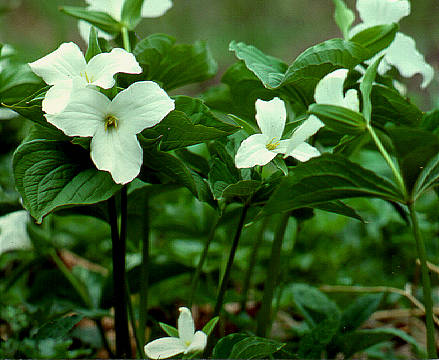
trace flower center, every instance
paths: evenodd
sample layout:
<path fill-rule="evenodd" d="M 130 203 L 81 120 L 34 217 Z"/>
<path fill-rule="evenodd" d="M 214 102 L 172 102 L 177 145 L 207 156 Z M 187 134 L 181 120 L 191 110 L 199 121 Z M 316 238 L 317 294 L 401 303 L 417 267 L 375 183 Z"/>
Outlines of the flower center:
<path fill-rule="evenodd" d="M 90 83 L 94 80 L 91 78 L 89 78 L 87 73 L 86 70 L 83 74 L 81 71 L 80 76 L 85 78 L 88 84 L 89 83 Z"/>
<path fill-rule="evenodd" d="M 273 142 L 277 138 L 273 138 L 266 146 L 266 149 L 271 151 L 276 149 L 280 144 L 280 141 Z"/>
<path fill-rule="evenodd" d="M 107 114 L 105 118 L 105 128 L 106 132 L 108 130 L 115 129 L 117 128 L 119 119 L 114 116 L 115 115 Z"/>

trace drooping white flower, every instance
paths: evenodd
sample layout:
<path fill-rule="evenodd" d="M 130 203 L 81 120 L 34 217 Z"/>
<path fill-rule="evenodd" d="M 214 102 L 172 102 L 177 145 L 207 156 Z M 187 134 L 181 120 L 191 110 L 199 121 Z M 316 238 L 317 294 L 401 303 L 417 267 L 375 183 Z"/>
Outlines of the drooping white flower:
<path fill-rule="evenodd" d="M 242 142 L 235 157 L 235 164 L 237 168 L 249 168 L 258 165 L 265 165 L 271 161 L 279 153 L 294 157 L 301 161 L 306 161 L 313 157 L 320 155 L 319 151 L 305 142 L 305 140 L 317 132 L 323 124 L 316 126 L 315 119 L 307 120 L 295 131 L 290 139 L 285 140 L 281 140 L 282 134 L 284 130 L 286 118 L 286 111 L 284 102 L 280 99 L 276 97 L 269 101 L 257 100 L 255 105 L 256 109 L 256 120 L 262 134 L 256 134 L 252 135 Z M 321 122 L 317 119 L 320 124 Z"/>
<path fill-rule="evenodd" d="M 432 80 L 434 76 L 434 69 L 426 62 L 424 57 L 416 48 L 415 41 L 410 37 L 400 32 L 397 32 L 394 41 L 385 49 L 366 62 L 368 64 L 372 64 L 379 56 L 385 55 L 379 66 L 378 73 L 383 75 L 393 66 L 397 69 L 403 77 L 411 77 L 418 73 L 422 75 L 423 81 L 420 88 L 425 88 Z M 350 36 L 353 36 L 359 32 L 373 26 L 388 24 L 397 23 L 404 17 L 410 15 L 410 2 L 407 0 L 357 0 L 357 9 L 363 22 L 353 27 L 350 32 Z"/>
<path fill-rule="evenodd" d="M 93 11 L 105 12 L 115 19 L 116 21 L 120 21 L 121 19 L 123 5 L 125 0 L 86 0 L 88 5 L 87 9 Z M 141 17 L 146 18 L 155 18 L 164 15 L 173 5 L 171 0 L 145 0 L 141 10 Z M 78 24 L 80 35 L 88 43 L 90 30 L 90 24 L 84 21 L 79 21 Z M 98 29 L 98 36 L 110 40 L 113 36 Z"/>
<path fill-rule="evenodd" d="M 49 114 L 56 114 L 62 111 L 69 101 L 71 94 L 75 91 L 87 86 L 98 86 L 105 89 L 113 87 L 115 83 L 114 75 L 118 73 L 124 73 L 137 74 L 143 72 L 133 54 L 119 48 L 112 49 L 111 53 L 102 53 L 95 56 L 87 63 L 80 49 L 76 44 L 70 42 L 68 43 L 63 43 L 58 49 L 38 60 L 29 64 L 33 72 L 42 78 L 49 85 L 53 85 L 47 92 L 42 104 L 43 111 Z"/>
<path fill-rule="evenodd" d="M 178 333 L 179 337 L 166 337 L 154 340 L 145 345 L 144 350 L 147 357 L 153 359 L 162 359 L 171 357 L 182 353 L 186 355 L 186 354 L 203 351 L 206 346 L 207 340 L 207 336 L 204 332 L 200 331 L 195 332 L 195 325 L 190 310 L 185 307 L 179 307 L 180 314 L 178 320 Z"/>
<path fill-rule="evenodd" d="M 151 81 L 135 82 L 126 89 L 122 91 L 111 101 L 103 94 L 93 89 L 85 87 L 73 92 L 67 105 L 62 112 L 55 115 L 46 114 L 47 121 L 61 130 L 69 136 L 92 137 L 91 146 L 91 158 L 98 169 L 110 172 L 113 179 L 116 183 L 125 184 L 131 181 L 139 174 L 141 165 L 143 161 L 143 152 L 136 135 L 146 128 L 154 126 L 162 120 L 168 113 L 174 109 L 174 102 L 159 85 Z"/>
<path fill-rule="evenodd" d="M 19 210 L 0 217 L 0 255 L 8 251 L 15 250 L 19 250 L 28 249 L 32 247 L 31 241 L 28 234 L 27 229 L 27 225 L 30 221 L 30 217 L 27 211 L 23 210 Z"/>

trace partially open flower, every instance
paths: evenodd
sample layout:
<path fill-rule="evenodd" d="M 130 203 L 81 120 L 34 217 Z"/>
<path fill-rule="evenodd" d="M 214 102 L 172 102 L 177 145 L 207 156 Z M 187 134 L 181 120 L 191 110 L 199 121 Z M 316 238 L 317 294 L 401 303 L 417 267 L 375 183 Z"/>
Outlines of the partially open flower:
<path fill-rule="evenodd" d="M 152 359 L 162 359 L 171 357 L 182 353 L 185 354 L 193 353 L 203 351 L 206 346 L 207 340 L 207 336 L 204 332 L 200 331 L 195 332 L 195 325 L 190 310 L 185 307 L 179 307 L 180 315 L 178 321 L 178 333 L 179 337 L 166 337 L 155 340 L 144 346 L 145 355 Z"/>

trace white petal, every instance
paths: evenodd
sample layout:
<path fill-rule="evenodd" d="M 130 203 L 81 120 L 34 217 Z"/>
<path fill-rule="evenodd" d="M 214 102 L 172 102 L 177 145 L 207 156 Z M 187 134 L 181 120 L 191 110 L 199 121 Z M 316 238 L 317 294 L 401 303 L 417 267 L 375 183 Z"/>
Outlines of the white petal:
<path fill-rule="evenodd" d="M 47 91 L 42 103 L 42 109 L 45 113 L 54 115 L 60 113 L 67 105 L 70 99 L 72 91 L 73 84 L 72 80 L 66 80 L 60 82 L 53 86 Z"/>
<path fill-rule="evenodd" d="M 276 153 L 272 151 L 269 151 L 266 147 L 270 140 L 266 135 L 262 134 L 254 134 L 242 142 L 239 148 L 235 157 L 235 164 L 237 168 L 248 168 L 252 167 L 256 165 L 265 165 L 271 161 L 276 155 Z"/>
<path fill-rule="evenodd" d="M 69 43 L 63 43 L 57 50 L 34 62 L 29 64 L 33 72 L 42 78 L 47 84 L 52 85 L 56 84 L 58 82 L 67 80 L 79 76 L 80 73 L 84 71 L 86 64 L 84 56 L 77 45 L 71 42 Z"/>
<path fill-rule="evenodd" d="M 0 107 L 0 120 L 9 120 L 19 116 L 19 114 L 12 110 L 7 108 Z"/>
<path fill-rule="evenodd" d="M 87 9 L 89 10 L 96 11 L 104 12 L 108 14 L 114 18 L 115 20 L 120 21 L 121 17 L 121 13 L 123 4 L 125 0 L 86 0 L 89 5 Z"/>
<path fill-rule="evenodd" d="M 411 77 L 419 72 L 423 77 L 423 81 L 420 87 L 424 88 L 431 82 L 434 76 L 434 69 L 427 63 L 426 63 L 423 55 L 417 51 L 415 41 L 410 37 L 399 32 L 395 35 L 395 39 L 386 51 L 385 62 L 396 67 L 403 77 Z"/>
<path fill-rule="evenodd" d="M 62 112 L 56 115 L 45 114 L 48 122 L 54 125 L 61 130 L 68 136 L 81 136 L 86 137 L 93 136 L 99 126 L 103 126 L 106 113 L 111 101 L 104 95 L 95 90 L 88 88 L 84 88 L 73 91 L 68 104 Z"/>
<path fill-rule="evenodd" d="M 88 44 L 89 40 L 90 30 L 91 26 L 90 23 L 81 20 L 79 21 L 78 22 L 78 29 L 81 36 L 84 41 Z M 98 36 L 107 40 L 111 40 L 113 37 L 113 35 L 107 33 L 101 30 L 96 28 L 96 29 Z"/>
<path fill-rule="evenodd" d="M 165 14 L 172 6 L 173 5 L 171 0 L 145 0 L 142 9 L 141 16 L 147 18 L 152 18 L 159 17 Z"/>
<path fill-rule="evenodd" d="M 24 210 L 20 210 L 0 217 L 0 255 L 7 251 L 16 250 L 27 249 L 32 247 L 31 241 L 27 232 L 27 224 L 29 223 L 30 219 L 28 212 Z"/>
<path fill-rule="evenodd" d="M 207 336 L 204 332 L 200 331 L 197 331 L 194 336 L 192 342 L 189 347 L 185 350 L 184 354 L 192 353 L 195 352 L 202 351 L 205 349 L 207 342 Z"/>
<path fill-rule="evenodd" d="M 302 143 L 310 137 L 314 135 L 318 130 L 324 126 L 324 123 L 317 118 L 316 116 L 312 115 L 302 123 L 302 124 L 296 128 L 291 138 L 298 142 Z"/>
<path fill-rule="evenodd" d="M 258 125 L 261 130 L 262 134 L 266 135 L 270 140 L 275 139 L 279 140 L 281 137 L 284 129 L 286 118 L 286 110 L 284 102 L 276 97 L 269 101 L 265 101 L 258 99 L 255 104 L 256 110 L 256 118 Z"/>
<path fill-rule="evenodd" d="M 189 309 L 185 307 L 180 307 L 179 310 L 180 314 L 178 320 L 178 328 L 179 338 L 185 343 L 191 343 L 193 340 L 195 331 L 195 327 L 193 319 L 191 313 Z"/>
<path fill-rule="evenodd" d="M 356 6 L 362 20 L 369 27 L 385 24 L 397 23 L 404 17 L 410 14 L 410 2 L 407 0 L 357 0 L 357 4 Z"/>
<path fill-rule="evenodd" d="M 320 152 L 317 149 L 306 143 L 303 143 L 296 147 L 290 152 L 285 155 L 285 157 L 290 156 L 294 157 L 295 158 L 300 161 L 304 162 L 314 157 L 320 156 Z"/>
<path fill-rule="evenodd" d="M 137 139 L 136 135 L 122 134 L 117 128 L 106 130 L 102 124 L 97 130 L 93 137 L 91 144 L 91 156 L 93 161 L 98 169 L 110 172 L 114 181 L 119 184 L 125 184 L 130 182 L 139 174 L 143 158 L 143 151 Z"/>
<path fill-rule="evenodd" d="M 146 128 L 154 126 L 158 123 L 171 111 L 175 108 L 174 102 L 159 85 L 151 81 L 144 81 L 134 83 L 126 89 L 122 91 L 114 98 L 110 107 L 110 112 L 120 120 L 120 131 L 132 134 L 137 134 Z"/>
<path fill-rule="evenodd" d="M 115 84 L 114 75 L 118 73 L 123 73 L 138 74 L 143 72 L 134 55 L 121 48 L 115 48 L 109 53 L 102 53 L 95 56 L 90 60 L 86 67 L 86 72 L 89 83 L 107 89 L 112 87 Z"/>
<path fill-rule="evenodd" d="M 357 91 L 354 89 L 349 89 L 346 93 L 343 102 L 343 106 L 357 112 L 359 111 L 359 100 Z"/>
<path fill-rule="evenodd" d="M 186 347 L 180 339 L 172 337 L 164 337 L 166 338 L 161 338 L 153 341 L 144 346 L 144 350 L 147 357 L 151 359 L 162 359 L 171 357 L 181 353 L 185 351 Z"/>

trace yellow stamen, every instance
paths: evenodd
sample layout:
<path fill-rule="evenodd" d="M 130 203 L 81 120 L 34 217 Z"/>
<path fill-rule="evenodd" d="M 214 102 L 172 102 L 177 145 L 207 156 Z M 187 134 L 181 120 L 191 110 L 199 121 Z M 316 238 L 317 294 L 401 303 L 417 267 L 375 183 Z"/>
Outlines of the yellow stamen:
<path fill-rule="evenodd" d="M 117 128 L 119 119 L 114 116 L 115 115 L 107 114 L 105 118 L 105 129 L 106 131 L 110 129 L 115 129 Z"/>
<path fill-rule="evenodd" d="M 277 138 L 273 138 L 266 146 L 266 149 L 271 151 L 276 149 L 280 144 L 280 141 L 274 142 L 273 144 L 273 141 Z"/>

